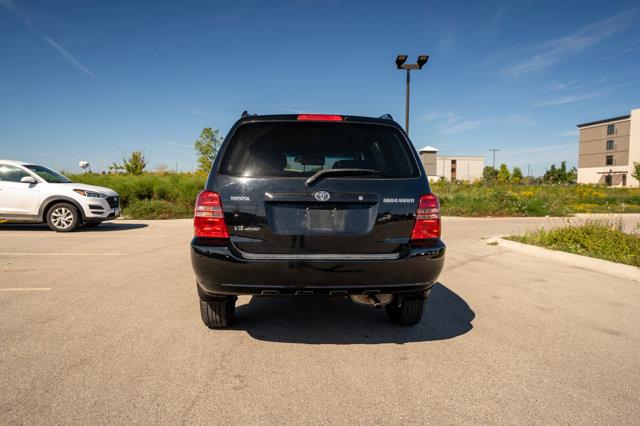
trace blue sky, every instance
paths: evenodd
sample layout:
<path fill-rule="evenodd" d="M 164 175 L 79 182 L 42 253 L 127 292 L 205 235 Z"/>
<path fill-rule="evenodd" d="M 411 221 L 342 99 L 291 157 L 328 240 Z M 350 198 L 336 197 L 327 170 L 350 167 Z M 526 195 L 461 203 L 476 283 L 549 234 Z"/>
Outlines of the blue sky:
<path fill-rule="evenodd" d="M 223 136 L 245 108 L 252 113 L 322 112 L 376 116 L 390 112 L 399 123 L 404 123 L 404 73 L 394 68 L 394 57 L 401 52 L 414 60 L 419 53 L 432 55 L 427 67 L 413 74 L 410 135 L 416 146 L 432 145 L 449 155 L 486 155 L 490 164 L 489 148 L 500 148 L 496 160 L 541 174 L 553 162 L 577 163 L 577 123 L 625 114 L 640 106 L 640 7 L 637 1 L 426 1 L 418 2 L 310 0 L 284 1 L 140 1 L 0 0 L 0 157 L 39 162 L 60 169 L 78 171 L 78 160 L 90 160 L 93 170 L 101 170 L 133 149 L 142 148 L 152 168 L 163 163 L 187 171 L 196 164 L 192 143 L 205 125 L 220 129 Z"/>

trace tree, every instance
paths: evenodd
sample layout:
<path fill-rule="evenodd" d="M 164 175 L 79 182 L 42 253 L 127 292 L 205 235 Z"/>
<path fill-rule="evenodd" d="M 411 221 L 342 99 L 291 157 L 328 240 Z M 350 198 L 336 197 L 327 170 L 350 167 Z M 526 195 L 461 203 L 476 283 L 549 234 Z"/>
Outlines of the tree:
<path fill-rule="evenodd" d="M 208 127 L 203 129 L 198 138 L 194 144 L 195 149 L 198 155 L 198 169 L 207 173 L 211 168 L 217 153 L 222 143 L 222 137 L 219 136 L 219 130 Z"/>
<path fill-rule="evenodd" d="M 124 167 L 126 172 L 137 175 L 142 174 L 146 166 L 146 160 L 140 150 L 136 150 L 131 153 L 129 160 L 124 159 Z"/>
<path fill-rule="evenodd" d="M 549 169 L 546 170 L 543 176 L 543 179 L 545 183 L 553 183 L 557 182 L 558 176 L 558 171 L 555 165 L 556 164 L 552 164 Z"/>
<path fill-rule="evenodd" d="M 523 175 L 521 170 L 519 167 L 515 166 L 512 172 L 510 181 L 513 183 L 518 184 L 522 183 L 523 179 Z"/>
<path fill-rule="evenodd" d="M 499 169 L 497 173 L 497 179 L 499 183 L 507 183 L 509 180 L 511 175 L 510 174 L 509 170 L 506 165 L 505 163 L 501 164 Z"/>
<path fill-rule="evenodd" d="M 483 180 L 487 183 L 493 183 L 497 178 L 497 172 L 493 167 L 487 166 L 483 169 Z"/>
<path fill-rule="evenodd" d="M 636 180 L 640 181 L 640 162 L 635 162 L 634 165 L 634 171 L 632 174 L 632 178 L 633 176 Z"/>
<path fill-rule="evenodd" d="M 574 167 L 572 167 L 567 173 L 567 182 L 573 184 L 575 184 L 577 181 L 577 169 Z"/>
<path fill-rule="evenodd" d="M 121 165 L 114 162 L 109 166 L 109 170 L 116 171 L 114 172 L 123 171 L 133 174 L 138 175 L 143 173 L 147 163 L 141 150 L 135 150 L 130 155 L 129 159 L 123 159 L 123 164 Z"/>
<path fill-rule="evenodd" d="M 575 167 L 568 171 L 567 172 L 566 161 L 562 161 L 559 168 L 552 164 L 549 169 L 547 169 L 543 177 L 544 183 L 575 183 L 577 179 L 577 172 Z"/>

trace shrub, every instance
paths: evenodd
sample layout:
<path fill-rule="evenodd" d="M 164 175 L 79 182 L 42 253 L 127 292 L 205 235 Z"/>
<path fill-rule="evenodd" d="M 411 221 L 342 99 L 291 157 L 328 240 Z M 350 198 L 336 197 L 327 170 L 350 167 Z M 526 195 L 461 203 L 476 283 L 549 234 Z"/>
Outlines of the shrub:
<path fill-rule="evenodd" d="M 135 200 L 126 207 L 126 216 L 132 219 L 161 219 L 186 218 L 193 216 L 193 205 L 185 203 L 175 203 L 163 200 Z"/>

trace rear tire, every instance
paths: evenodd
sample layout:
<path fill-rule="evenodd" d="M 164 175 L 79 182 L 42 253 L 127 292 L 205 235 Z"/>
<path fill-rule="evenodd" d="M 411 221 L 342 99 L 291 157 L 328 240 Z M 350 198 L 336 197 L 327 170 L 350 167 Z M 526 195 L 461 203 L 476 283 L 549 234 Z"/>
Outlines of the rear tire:
<path fill-rule="evenodd" d="M 213 329 L 225 328 L 230 326 L 234 319 L 236 296 L 228 296 L 217 300 L 211 300 L 209 301 L 200 299 L 200 309 L 202 321 L 208 328 Z"/>
<path fill-rule="evenodd" d="M 80 223 L 80 215 L 78 209 L 73 205 L 69 203 L 57 203 L 48 209 L 46 216 L 46 222 L 49 228 L 57 232 L 71 232 L 76 230 Z"/>
<path fill-rule="evenodd" d="M 423 315 L 424 307 L 428 295 L 428 291 L 426 294 L 421 293 L 413 295 L 395 295 L 391 303 L 390 303 L 385 306 L 388 318 L 392 323 L 405 326 L 410 326 L 419 323 Z"/>

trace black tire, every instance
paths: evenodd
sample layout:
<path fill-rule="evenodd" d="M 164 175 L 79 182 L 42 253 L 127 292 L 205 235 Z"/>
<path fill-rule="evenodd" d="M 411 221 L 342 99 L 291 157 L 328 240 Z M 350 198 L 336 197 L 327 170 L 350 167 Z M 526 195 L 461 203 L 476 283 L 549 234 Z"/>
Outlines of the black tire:
<path fill-rule="evenodd" d="M 57 232 L 71 232 L 76 230 L 80 223 L 80 215 L 78 210 L 73 204 L 63 202 L 55 204 L 48 209 L 46 215 L 46 222 L 49 228 Z"/>
<path fill-rule="evenodd" d="M 200 310 L 203 323 L 210 329 L 216 329 L 229 327 L 232 323 L 234 318 L 236 297 L 234 295 L 216 300 L 209 300 L 209 301 L 200 299 Z"/>
<path fill-rule="evenodd" d="M 422 318 L 425 304 L 428 293 L 424 294 L 420 293 L 415 295 L 396 295 L 392 301 L 385 306 L 388 318 L 393 323 L 405 326 L 410 326 L 419 323 Z"/>
<path fill-rule="evenodd" d="M 83 226 L 87 227 L 91 227 L 91 228 L 99 226 L 102 222 L 87 222 L 83 224 L 85 225 Z"/>

